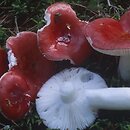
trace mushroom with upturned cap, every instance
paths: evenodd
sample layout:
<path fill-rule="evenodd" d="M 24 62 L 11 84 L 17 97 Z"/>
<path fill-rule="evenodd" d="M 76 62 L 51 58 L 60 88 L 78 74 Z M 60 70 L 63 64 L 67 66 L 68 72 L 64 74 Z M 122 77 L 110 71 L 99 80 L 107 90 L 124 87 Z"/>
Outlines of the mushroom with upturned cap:
<path fill-rule="evenodd" d="M 50 78 L 55 72 L 56 67 L 54 62 L 50 61 L 43 57 L 38 48 L 37 43 L 37 37 L 36 33 L 28 31 L 24 31 L 17 34 L 17 36 L 12 36 L 8 38 L 6 42 L 6 46 L 9 50 L 8 52 L 9 66 L 11 71 L 19 72 L 23 74 L 26 79 L 28 86 L 30 86 L 30 94 L 33 101 L 36 97 L 37 93 L 44 82 Z"/>
<path fill-rule="evenodd" d="M 87 126 L 91 126 L 89 125 L 95 120 L 96 116 L 96 110 L 92 111 L 89 106 L 89 102 L 87 102 L 86 97 L 86 91 L 90 89 L 92 90 L 94 89 L 105 88 L 107 87 L 105 81 L 98 75 L 87 70 L 83 68 L 70 68 L 72 69 L 67 69 L 51 77 L 43 86 L 38 93 L 38 97 L 36 100 L 36 108 L 38 113 L 43 121 L 49 128 L 56 129 L 66 130 L 67 129 L 72 130 L 83 129 Z"/>
<path fill-rule="evenodd" d="M 84 129 L 85 127 L 89 127 L 95 120 L 97 116 L 97 112 L 99 109 L 114 110 L 130 110 L 130 88 L 122 88 L 124 87 L 118 88 L 107 88 L 107 86 L 105 82 L 99 75 L 82 68 L 70 68 L 72 69 L 65 70 L 55 75 L 46 82 L 38 93 L 38 97 L 36 100 L 36 108 L 39 115 L 41 119 L 42 119 L 46 126 L 53 129 L 67 130 L 67 129 L 71 130 Z"/>
<path fill-rule="evenodd" d="M 78 19 L 75 12 L 71 7 L 70 5 L 62 2 L 57 3 L 53 4 L 46 9 L 45 13 L 45 17 L 44 17 L 47 22 L 47 24 L 42 28 L 38 30 L 38 38 L 39 42 L 38 45 L 42 53 L 47 59 L 52 60 L 58 61 L 61 60 L 69 60 L 74 64 L 80 64 L 82 63 L 90 56 L 91 52 L 91 48 L 86 39 L 84 35 L 83 30 L 87 23 L 82 21 Z"/>
<path fill-rule="evenodd" d="M 100 52 L 106 54 L 114 56 L 120 56 L 119 65 L 119 72 L 123 80 L 128 81 L 130 81 L 130 62 L 129 58 L 130 52 L 130 34 L 129 32 L 124 30 L 123 25 L 123 23 L 121 26 L 120 22 L 111 18 L 99 18 L 87 24 L 85 31 L 86 37 L 88 40 L 90 44 L 95 50 Z"/>

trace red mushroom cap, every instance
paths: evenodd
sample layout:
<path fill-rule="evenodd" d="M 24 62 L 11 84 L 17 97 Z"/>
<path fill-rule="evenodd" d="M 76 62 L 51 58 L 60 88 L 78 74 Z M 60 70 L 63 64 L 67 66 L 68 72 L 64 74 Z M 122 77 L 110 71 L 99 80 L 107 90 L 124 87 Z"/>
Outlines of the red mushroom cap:
<path fill-rule="evenodd" d="M 6 71 L 7 73 L 8 68 L 8 64 L 7 55 L 6 51 L 4 49 L 0 48 L 0 78 Z"/>
<path fill-rule="evenodd" d="M 85 31 L 86 37 L 88 40 L 90 44 L 94 49 L 98 51 L 106 54 L 119 56 L 129 54 L 130 52 L 130 34 L 124 31 L 122 27 L 119 22 L 111 18 L 99 18 L 89 23 L 86 27 Z"/>
<path fill-rule="evenodd" d="M 84 24 L 85 25 L 88 23 L 80 21 L 77 17 L 76 14 L 69 4 L 63 3 L 56 3 L 49 6 L 45 12 L 45 20 L 47 20 L 47 24 L 42 28 L 39 31 L 38 29 L 38 34 L 39 46 L 41 51 L 44 56 L 51 60 L 55 60 L 56 61 L 61 60 L 65 60 L 69 59 L 71 61 L 76 64 L 80 64 L 86 60 L 86 59 L 90 54 L 91 50 L 89 45 L 83 33 Z"/>
<path fill-rule="evenodd" d="M 130 33 L 130 10 L 126 12 L 121 16 L 121 17 L 119 21 L 124 30 L 125 31 L 129 33 Z"/>
<path fill-rule="evenodd" d="M 55 66 L 54 62 L 48 60 L 43 57 L 38 48 L 37 43 L 37 37 L 36 33 L 30 32 L 21 32 L 15 37 L 11 37 L 7 39 L 7 43 L 6 44 L 9 49 L 11 49 L 15 57 L 16 57 L 17 65 L 12 68 L 11 70 L 13 71 L 22 72 L 25 77 L 27 82 L 30 87 L 31 93 L 31 95 L 33 99 L 35 98 L 38 91 L 44 82 L 47 80 L 54 74 L 55 70 Z"/>
<path fill-rule="evenodd" d="M 6 118 L 13 120 L 17 120 L 23 118 L 25 115 L 29 110 L 30 106 L 30 96 L 27 94 L 28 90 L 29 89 L 23 76 L 17 73 L 10 71 L 9 71 L 2 76 L 0 80 L 0 105 L 1 111 Z"/>

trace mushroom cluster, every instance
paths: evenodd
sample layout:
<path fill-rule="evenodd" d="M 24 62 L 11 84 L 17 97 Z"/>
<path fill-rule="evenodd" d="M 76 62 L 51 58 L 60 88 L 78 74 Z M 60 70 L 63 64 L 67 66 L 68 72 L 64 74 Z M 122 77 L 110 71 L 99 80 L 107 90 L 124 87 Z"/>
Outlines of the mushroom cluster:
<path fill-rule="evenodd" d="M 1 73 L 0 84 L 0 107 L 2 114 L 6 117 L 11 120 L 16 120 L 20 119 L 25 116 L 28 112 L 30 108 L 30 104 L 35 101 L 37 94 L 41 87 L 56 71 L 56 64 L 52 61 L 66 60 L 70 60 L 74 64 L 78 65 L 84 62 L 90 55 L 92 50 L 83 32 L 87 23 L 88 22 L 84 22 L 77 18 L 76 14 L 69 4 L 63 3 L 56 3 L 47 8 L 45 12 L 45 20 L 47 20 L 47 24 L 36 33 L 28 31 L 19 32 L 16 36 L 9 37 L 6 41 L 6 47 L 8 56 L 8 62 L 9 70 L 7 68 L 5 72 L 2 64 L 5 64 L 5 60 L 1 59 L 3 63 L 2 63 L 0 68 Z M 3 53 L 0 55 L 4 55 Z"/>
<path fill-rule="evenodd" d="M 53 129 L 68 130 L 72 130 L 83 129 L 90 126 L 95 120 L 97 116 L 97 112 L 99 109 L 116 110 L 130 110 L 130 102 L 129 104 L 130 96 L 130 88 L 126 87 L 117 87 L 119 88 L 112 87 L 108 88 L 104 80 L 97 74 L 89 71 L 83 68 L 70 68 L 62 71 L 51 77 L 42 87 L 38 93 L 36 101 L 36 105 L 37 111 L 40 117 L 43 121 L 46 126 Z M 112 18 L 99 18 L 91 22 L 86 22 L 80 21 L 80 28 L 83 27 L 81 31 L 78 27 L 78 30 L 84 34 L 90 45 L 93 49 L 102 53 L 115 56 L 120 56 L 119 67 L 119 73 L 125 81 L 130 81 L 130 66 L 129 61 L 130 39 L 130 29 L 129 20 L 130 11 L 129 11 L 122 15 L 120 20 L 116 20 Z M 40 49 L 42 53 L 46 57 L 51 60 L 58 60 L 69 59 L 72 63 L 79 64 L 83 61 L 82 56 L 80 62 L 70 56 L 75 55 L 78 59 L 80 54 L 74 55 L 73 53 L 74 47 L 71 51 L 71 55 L 69 55 L 69 46 L 75 46 L 75 42 L 81 45 L 78 41 L 80 35 L 78 35 L 78 39 L 74 37 L 76 41 L 73 41 L 73 36 L 76 36 L 77 33 L 74 32 L 76 26 L 72 25 L 73 17 L 75 22 L 77 18 L 72 10 L 69 5 L 62 3 L 57 3 L 48 7 L 45 13 L 45 20 L 47 20 L 47 23 L 42 29 L 38 30 L 38 36 Z M 46 38 L 46 33 L 51 34 Z M 69 17 L 69 12 L 72 12 Z M 74 35 L 71 34 L 74 33 Z"/>
<path fill-rule="evenodd" d="M 57 71 L 55 61 L 68 60 L 75 65 L 81 65 L 92 53 L 92 48 L 95 50 L 105 54 L 116 56 L 120 56 L 119 67 L 119 72 L 122 78 L 126 81 L 130 81 L 130 63 L 129 59 L 130 49 L 130 10 L 121 16 L 120 20 L 116 20 L 112 18 L 99 18 L 91 22 L 83 21 L 78 18 L 75 12 L 70 5 L 62 2 L 58 2 L 49 6 L 45 12 L 45 19 L 48 23 L 36 32 L 38 33 L 27 31 L 19 32 L 16 36 L 12 36 L 7 39 L 6 44 L 7 52 L 0 48 L 0 108 L 3 115 L 10 120 L 18 120 L 24 117 L 29 111 L 31 107 L 31 102 L 36 101 L 36 109 L 40 117 L 43 121 L 45 125 L 52 129 L 71 130 L 83 129 L 90 126 L 95 120 L 98 114 L 98 109 L 130 110 L 130 88 L 126 87 L 125 88 L 121 87 L 116 88 L 112 87 L 108 88 L 106 82 L 101 76 L 82 67 L 66 69 L 54 75 Z"/>

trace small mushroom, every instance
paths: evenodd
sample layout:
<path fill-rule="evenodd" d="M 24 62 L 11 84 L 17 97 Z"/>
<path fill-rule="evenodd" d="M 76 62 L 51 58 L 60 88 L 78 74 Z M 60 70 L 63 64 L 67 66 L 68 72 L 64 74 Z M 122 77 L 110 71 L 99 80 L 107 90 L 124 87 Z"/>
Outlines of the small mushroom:
<path fill-rule="evenodd" d="M 8 68 L 8 64 L 7 55 L 6 51 L 4 49 L 0 48 L 0 78 L 6 71 L 7 73 Z"/>
<path fill-rule="evenodd" d="M 28 93 L 29 88 L 27 84 L 24 76 L 19 73 L 16 73 L 12 71 L 8 71 L 10 72 L 7 72 L 1 77 L 0 82 L 0 108 L 3 115 L 7 118 L 11 120 L 18 120 L 24 117 L 29 110 L 30 108 L 31 97 Z"/>
<path fill-rule="evenodd" d="M 43 57 L 38 48 L 37 43 L 37 37 L 36 33 L 27 31 L 25 31 L 17 34 L 17 36 L 13 36 L 8 38 L 6 42 L 6 45 L 9 50 L 8 52 L 9 66 L 11 71 L 20 72 L 26 77 L 26 81 L 28 85 L 29 87 L 30 85 L 30 94 L 33 101 L 36 97 L 36 95 L 43 83 L 47 80 L 54 74 L 55 70 L 55 66 L 54 62 L 50 61 Z"/>
<path fill-rule="evenodd" d="M 130 59 L 129 61 L 130 55 L 130 34 L 127 30 L 125 31 L 124 32 L 123 23 L 121 26 L 120 22 L 111 18 L 99 18 L 87 24 L 86 27 L 85 31 L 86 37 L 88 40 L 91 46 L 96 50 L 102 53 L 114 56 L 120 56 L 119 65 L 118 70 L 119 68 L 119 72 L 123 80 L 128 81 L 130 81 Z"/>
<path fill-rule="evenodd" d="M 91 52 L 91 48 L 86 39 L 83 33 L 83 29 L 87 23 L 82 21 L 77 18 L 76 14 L 69 4 L 68 4 L 60 2 L 58 3 L 53 4 L 46 9 L 45 13 L 45 17 L 44 17 L 47 22 L 47 24 L 42 28 L 38 30 L 38 38 L 39 42 L 38 44 L 40 49 L 42 53 L 47 59 L 56 61 L 63 60 L 69 60 L 74 64 L 80 64 L 82 63 L 90 56 Z"/>
<path fill-rule="evenodd" d="M 56 129 L 67 130 L 67 129 L 72 130 L 83 129 L 87 126 L 88 126 L 95 120 L 96 116 L 96 111 L 92 108 L 93 110 L 90 109 L 89 104 L 92 103 L 88 101 L 86 97 L 86 91 L 89 90 L 93 90 L 101 88 L 106 88 L 107 86 L 104 80 L 98 75 L 87 70 L 83 68 L 70 68 L 72 69 L 67 69 L 51 77 L 43 86 L 38 93 L 38 97 L 36 100 L 36 108 L 39 115 L 45 124 L 47 126 L 52 129 Z"/>

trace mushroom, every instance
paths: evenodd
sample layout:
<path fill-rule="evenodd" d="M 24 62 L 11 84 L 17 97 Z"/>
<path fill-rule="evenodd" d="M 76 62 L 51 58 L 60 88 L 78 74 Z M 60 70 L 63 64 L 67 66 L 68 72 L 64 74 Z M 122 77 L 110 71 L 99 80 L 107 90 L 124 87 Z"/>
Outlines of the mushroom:
<path fill-rule="evenodd" d="M 7 73 L 8 67 L 8 63 L 6 51 L 4 49 L 0 48 L 0 78 L 6 71 Z"/>
<path fill-rule="evenodd" d="M 119 65 L 118 69 L 119 69 L 120 76 L 121 76 L 123 80 L 128 81 L 130 81 L 130 59 L 129 61 L 130 55 L 129 57 L 130 51 L 130 33 L 127 32 L 129 31 L 125 31 L 123 27 L 123 23 L 121 26 L 120 22 L 111 18 L 100 18 L 93 21 L 86 25 L 85 33 L 86 37 L 88 40 L 91 46 L 96 50 L 102 53 L 114 56 L 120 56 Z"/>
<path fill-rule="evenodd" d="M 83 33 L 83 29 L 86 25 L 87 23 L 82 21 L 77 18 L 76 14 L 69 4 L 63 3 L 64 2 L 61 2 L 53 4 L 46 9 L 45 13 L 45 17 L 44 17 L 47 22 L 47 23 L 45 26 L 38 30 L 38 45 L 42 53 L 47 59 L 56 61 L 65 60 L 69 60 L 74 64 L 80 64 L 82 63 L 90 56 L 91 52 L 91 48 L 86 39 Z"/>
<path fill-rule="evenodd" d="M 52 129 L 68 130 L 72 130 L 83 129 L 86 127 L 88 127 L 94 122 L 97 117 L 97 113 L 99 109 L 114 110 L 130 110 L 130 88 L 108 88 L 104 80 L 97 74 L 89 71 L 83 68 L 70 68 L 72 69 L 67 69 L 55 75 L 48 80 L 43 86 L 38 93 L 38 97 L 36 100 L 36 108 L 39 115 L 45 124 L 47 126 Z"/>
<path fill-rule="evenodd" d="M 96 116 L 96 111 L 92 108 L 94 110 L 90 110 L 89 103 L 86 98 L 86 92 L 84 91 L 91 90 L 102 88 L 106 88 L 107 86 L 104 80 L 98 75 L 83 68 L 70 68 L 72 69 L 67 69 L 51 77 L 43 86 L 38 93 L 38 97 L 36 100 L 36 108 L 38 113 L 40 117 L 47 126 L 52 129 L 59 129 L 63 130 L 67 129 L 72 130 L 83 129 L 87 126 L 88 126 L 95 120 Z"/>
<path fill-rule="evenodd" d="M 27 84 L 24 76 L 19 73 L 13 72 L 14 71 L 10 71 L 8 72 L 7 72 L 1 77 L 0 82 L 0 108 L 3 115 L 7 118 L 11 120 L 17 120 L 23 118 L 29 110 L 30 108 L 30 102 L 31 97 L 28 93 L 29 88 Z"/>
<path fill-rule="evenodd" d="M 17 34 L 17 36 L 13 36 L 8 38 L 6 42 L 6 46 L 9 50 L 8 52 L 9 66 L 11 71 L 19 72 L 23 74 L 25 76 L 28 86 L 30 86 L 30 94 L 33 101 L 36 97 L 37 93 L 44 82 L 50 78 L 55 72 L 55 66 L 54 62 L 50 61 L 43 57 L 38 48 L 37 43 L 37 37 L 36 33 L 27 31 L 25 31 Z"/>

